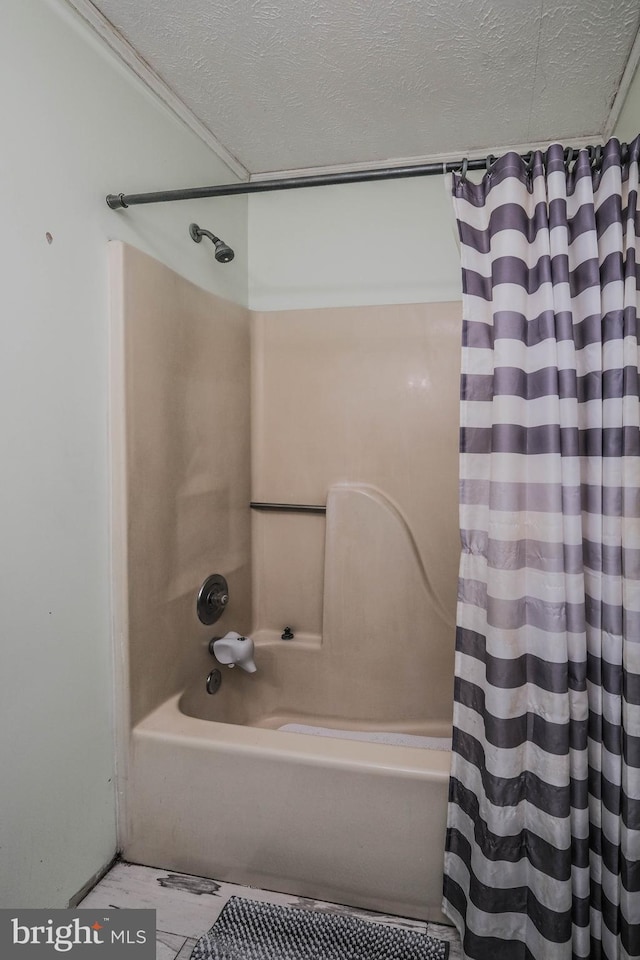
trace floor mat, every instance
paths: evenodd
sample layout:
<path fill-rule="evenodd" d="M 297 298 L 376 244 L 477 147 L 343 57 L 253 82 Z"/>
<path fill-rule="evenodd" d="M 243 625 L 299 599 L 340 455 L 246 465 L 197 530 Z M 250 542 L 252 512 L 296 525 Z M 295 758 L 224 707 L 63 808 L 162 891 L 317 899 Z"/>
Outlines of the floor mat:
<path fill-rule="evenodd" d="M 447 960 L 449 944 L 424 934 L 369 921 L 347 915 L 316 912 L 232 897 L 210 930 L 199 939 L 191 955 L 191 960 Z"/>

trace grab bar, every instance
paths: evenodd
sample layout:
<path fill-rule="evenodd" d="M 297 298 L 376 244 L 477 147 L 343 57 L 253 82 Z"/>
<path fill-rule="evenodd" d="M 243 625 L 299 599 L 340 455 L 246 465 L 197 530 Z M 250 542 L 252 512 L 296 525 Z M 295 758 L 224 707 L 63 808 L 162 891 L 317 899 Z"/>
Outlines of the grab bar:
<path fill-rule="evenodd" d="M 259 502 L 253 501 L 249 503 L 251 509 L 266 511 L 298 513 L 317 514 L 326 514 L 326 506 L 322 505 L 293 504 L 283 503 Z"/>

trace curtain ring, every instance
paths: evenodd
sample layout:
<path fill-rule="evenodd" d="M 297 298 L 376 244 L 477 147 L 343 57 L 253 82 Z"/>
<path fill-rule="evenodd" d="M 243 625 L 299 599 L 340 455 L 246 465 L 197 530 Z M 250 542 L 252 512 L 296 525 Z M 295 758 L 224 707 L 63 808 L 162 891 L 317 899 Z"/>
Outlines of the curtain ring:
<path fill-rule="evenodd" d="M 620 146 L 620 154 L 621 164 L 624 165 L 629 161 L 629 147 L 628 143 L 624 142 Z"/>
<path fill-rule="evenodd" d="M 461 180 L 464 184 L 466 181 L 467 174 L 469 159 L 468 161 L 468 157 L 464 157 L 462 162 L 461 173 Z"/>
<path fill-rule="evenodd" d="M 531 176 L 533 170 L 533 166 L 534 160 L 535 155 L 533 150 L 531 150 L 523 156 L 523 160 L 525 164 L 525 171 L 528 176 Z"/>
<path fill-rule="evenodd" d="M 496 161 L 496 157 L 492 154 L 489 154 L 486 159 L 486 169 L 487 173 L 490 173 L 492 168 Z"/>
<path fill-rule="evenodd" d="M 567 172 L 571 163 L 573 162 L 575 156 L 575 152 L 574 148 L 570 147 L 565 149 L 564 154 L 564 161 Z M 589 152 L 592 148 L 588 148 Z"/>
<path fill-rule="evenodd" d="M 595 148 L 594 153 L 594 169 L 598 171 L 601 167 L 603 158 L 603 150 L 602 145 L 598 144 Z"/>

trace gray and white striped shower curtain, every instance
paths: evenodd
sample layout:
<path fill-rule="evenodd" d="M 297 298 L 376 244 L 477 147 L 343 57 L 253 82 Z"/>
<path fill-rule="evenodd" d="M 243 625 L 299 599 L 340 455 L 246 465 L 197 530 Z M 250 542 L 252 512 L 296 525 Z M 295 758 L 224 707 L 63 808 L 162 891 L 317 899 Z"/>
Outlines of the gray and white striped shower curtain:
<path fill-rule="evenodd" d="M 453 193 L 461 243 L 464 313 L 461 403 L 461 555 L 457 623 L 453 754 L 445 864 L 444 910 L 462 932 L 464 955 L 475 960 L 618 960 L 640 956 L 640 431 L 638 324 L 640 213 L 638 209 L 639 137 L 629 147 L 611 139 L 595 162 L 585 149 L 568 165 L 560 145 L 535 154 L 529 167 L 513 152 L 500 158 L 479 185 L 454 175 Z"/>

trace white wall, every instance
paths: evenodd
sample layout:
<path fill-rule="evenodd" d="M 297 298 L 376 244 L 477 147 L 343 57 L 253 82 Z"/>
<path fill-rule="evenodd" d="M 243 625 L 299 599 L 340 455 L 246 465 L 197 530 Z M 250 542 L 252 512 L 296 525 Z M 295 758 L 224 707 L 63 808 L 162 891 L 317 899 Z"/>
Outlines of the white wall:
<path fill-rule="evenodd" d="M 250 245 L 249 306 L 256 310 L 460 300 L 461 294 L 460 266 L 452 204 L 441 176 L 403 180 L 355 184 L 250 195 L 249 202 L 249 241 Z"/>
<path fill-rule="evenodd" d="M 631 142 L 640 132 L 640 69 L 638 69 L 629 88 L 623 107 L 614 130 L 614 135 L 622 141 Z"/>
<path fill-rule="evenodd" d="M 102 199 L 107 192 L 147 190 L 233 180 L 227 168 L 106 51 L 62 0 L 2 0 L 0 38 L 2 220 L 0 224 L 2 345 L 0 349 L 1 498 L 0 505 L 0 792 L 0 906 L 62 906 L 115 853 L 108 537 L 107 385 L 107 239 L 120 238 L 146 251 L 205 288 L 246 303 L 247 239 L 245 198 L 110 211 Z M 229 266 L 214 264 L 209 244 L 195 245 L 186 233 L 191 219 L 220 233 L 236 250 L 236 260 Z"/>

